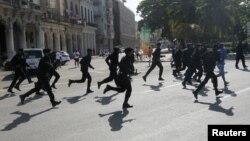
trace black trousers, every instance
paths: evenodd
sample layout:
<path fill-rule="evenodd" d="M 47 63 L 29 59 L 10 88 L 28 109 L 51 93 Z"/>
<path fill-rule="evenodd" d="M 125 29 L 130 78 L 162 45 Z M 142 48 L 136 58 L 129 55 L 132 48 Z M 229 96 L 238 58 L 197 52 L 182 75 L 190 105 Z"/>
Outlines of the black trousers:
<path fill-rule="evenodd" d="M 59 73 L 55 70 L 51 72 L 51 77 L 54 76 L 55 78 L 52 84 L 53 85 L 55 85 L 60 78 L 60 77 Z"/>
<path fill-rule="evenodd" d="M 178 68 L 175 70 L 173 70 L 177 73 L 179 73 L 181 71 L 185 70 L 187 68 L 188 64 L 187 62 L 182 62 L 182 67 L 178 69 Z"/>
<path fill-rule="evenodd" d="M 238 55 L 240 56 L 236 56 L 236 62 L 235 67 L 238 68 L 238 64 L 241 59 L 242 63 L 242 64 L 244 68 L 246 67 L 245 63 L 245 59 L 244 55 Z"/>
<path fill-rule="evenodd" d="M 115 80 L 115 82 L 117 86 L 118 87 L 112 87 L 111 85 L 110 90 L 117 91 L 119 93 L 126 91 L 125 96 L 124 103 L 123 103 L 124 105 L 127 104 L 132 92 L 132 87 L 131 82 L 128 76 L 125 74 L 120 73 Z"/>
<path fill-rule="evenodd" d="M 55 102 L 54 94 L 53 93 L 49 83 L 49 80 L 45 78 L 38 78 L 38 82 L 36 83 L 35 84 L 35 88 L 32 89 L 26 93 L 21 96 L 27 97 L 34 93 L 38 91 L 42 88 L 47 92 L 50 98 L 51 103 Z"/>
<path fill-rule="evenodd" d="M 12 91 L 13 87 L 17 84 L 19 84 L 16 86 L 18 86 L 22 83 L 25 78 L 25 75 L 23 71 L 21 70 L 23 69 L 15 69 L 15 72 L 14 77 L 11 84 L 8 89 L 8 90 Z M 17 83 L 18 78 L 19 80 Z"/>
<path fill-rule="evenodd" d="M 117 76 L 117 69 L 110 69 L 110 73 L 109 77 L 105 78 L 102 82 L 101 80 L 101 83 L 106 83 L 110 82 L 116 78 Z"/>
<path fill-rule="evenodd" d="M 92 79 L 89 73 L 90 72 L 82 72 L 82 78 L 79 80 L 71 80 L 72 83 L 83 83 L 87 80 L 85 79 L 88 79 L 87 86 L 87 90 L 90 90 L 91 84 Z"/>
<path fill-rule="evenodd" d="M 203 80 L 195 91 L 195 93 L 198 93 L 206 84 L 209 80 L 211 77 L 213 85 L 213 86 L 216 92 L 217 90 L 218 92 L 218 85 L 217 78 L 213 71 L 208 71 L 206 74 L 205 79 Z"/>
<path fill-rule="evenodd" d="M 196 65 L 196 68 L 198 71 L 195 75 L 194 77 L 198 77 L 198 80 L 200 80 L 202 76 L 203 72 L 203 68 L 201 64 L 200 65 Z"/>
<path fill-rule="evenodd" d="M 146 71 L 145 77 L 147 77 L 153 69 L 157 66 L 158 66 L 160 70 L 159 71 L 159 78 L 163 77 L 162 76 L 163 71 L 163 67 L 161 61 L 153 61 L 151 66 L 147 72 Z"/>

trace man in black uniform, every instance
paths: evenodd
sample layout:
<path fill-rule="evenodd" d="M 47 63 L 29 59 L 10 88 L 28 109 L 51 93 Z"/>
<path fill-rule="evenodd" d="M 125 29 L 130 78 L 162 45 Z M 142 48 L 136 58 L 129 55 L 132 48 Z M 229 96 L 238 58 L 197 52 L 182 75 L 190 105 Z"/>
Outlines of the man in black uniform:
<path fill-rule="evenodd" d="M 50 55 L 50 56 L 52 63 L 53 69 L 50 73 L 50 79 L 53 75 L 55 78 L 51 85 L 52 88 L 57 89 L 55 85 L 58 81 L 60 78 L 60 74 L 55 70 L 61 65 L 58 65 L 58 60 L 56 58 L 56 52 L 52 52 Z"/>
<path fill-rule="evenodd" d="M 146 83 L 146 79 L 150 72 L 157 66 L 158 66 L 160 70 L 159 71 L 159 80 L 163 81 L 164 79 L 162 78 L 163 68 L 160 58 L 164 56 L 161 56 L 161 50 L 160 46 L 161 48 L 161 43 L 157 43 L 157 47 L 153 53 L 152 65 L 151 66 L 144 76 L 143 75 L 143 79 Z"/>
<path fill-rule="evenodd" d="M 91 83 L 92 79 L 88 71 L 88 69 L 89 67 L 93 69 L 95 68 L 91 65 L 91 62 L 92 50 L 90 49 L 87 50 L 87 55 L 81 59 L 80 64 L 81 64 L 82 78 L 83 79 L 77 80 L 69 80 L 68 85 L 70 87 L 72 83 L 84 83 L 87 78 L 88 80 L 87 85 L 87 89 L 86 93 L 90 93 L 94 92 L 89 88 L 91 87 Z"/>
<path fill-rule="evenodd" d="M 103 81 L 99 82 L 97 82 L 98 86 L 98 89 L 100 89 L 101 85 L 105 83 L 107 83 L 113 80 L 117 77 L 117 68 L 119 61 L 118 63 L 119 55 L 119 50 L 120 52 L 119 48 L 114 48 L 114 52 L 107 57 L 105 61 L 106 61 L 106 62 L 109 67 L 110 73 L 109 77 L 105 78 Z"/>
<path fill-rule="evenodd" d="M 191 43 L 189 43 L 188 45 L 187 43 L 187 48 L 183 50 L 182 56 L 181 61 L 182 59 L 182 68 L 173 70 L 173 74 L 176 78 L 177 77 L 177 73 L 179 73 L 179 72 L 184 70 L 189 66 L 191 58 L 191 56 L 193 52 L 193 48 Z"/>
<path fill-rule="evenodd" d="M 38 67 L 38 71 L 37 75 L 38 81 L 39 82 L 35 83 L 35 88 L 32 89 L 26 93 L 22 95 L 20 95 L 20 99 L 22 104 L 24 104 L 24 102 L 25 98 L 38 91 L 43 87 L 47 92 L 50 98 L 50 101 L 53 107 L 60 104 L 62 102 L 60 101 L 55 101 L 54 95 L 50 86 L 49 81 L 49 74 L 52 69 L 53 71 L 53 69 L 49 55 L 50 51 L 50 49 L 44 49 L 43 51 L 45 55 L 40 61 Z"/>
<path fill-rule="evenodd" d="M 215 45 L 212 52 L 208 52 L 204 54 L 203 59 L 204 71 L 205 69 L 206 74 L 205 78 L 200 84 L 197 89 L 193 92 L 195 98 L 198 99 L 198 95 L 199 91 L 203 88 L 210 78 L 212 79 L 213 87 L 214 85 L 215 94 L 216 96 L 222 93 L 223 93 L 223 91 L 219 91 L 217 87 L 218 87 L 217 78 L 217 77 L 214 73 L 214 69 L 216 65 L 216 62 L 219 58 L 217 50 L 217 47 L 218 49 L 217 45 Z"/>
<path fill-rule="evenodd" d="M 15 72 L 14 77 L 11 84 L 8 89 L 7 91 L 11 93 L 15 93 L 12 90 L 14 86 L 15 86 L 17 81 L 19 77 L 21 77 L 19 81 L 23 82 L 22 81 L 24 80 L 25 76 L 25 75 L 22 70 L 22 65 L 23 61 L 22 59 L 24 58 L 22 58 L 24 54 L 23 51 L 23 49 L 18 49 L 18 51 L 16 55 L 12 58 L 11 62 L 10 62 L 13 67 Z M 20 86 L 14 88 L 18 88 L 16 89 L 20 90 L 19 87 Z"/>
<path fill-rule="evenodd" d="M 236 64 L 235 65 L 236 69 L 239 69 L 238 64 L 240 59 L 242 62 L 242 64 L 244 68 L 248 68 L 247 67 L 245 63 L 244 51 L 244 47 L 241 40 L 240 42 L 239 40 L 239 42 L 236 49 Z"/>
<path fill-rule="evenodd" d="M 34 82 L 32 81 L 29 73 L 27 69 L 25 68 L 29 66 L 26 62 L 26 56 L 24 52 L 21 56 L 21 69 L 23 76 L 22 74 L 20 78 L 19 79 L 19 80 L 14 87 L 15 88 L 20 91 L 21 91 L 19 87 L 20 85 L 23 81 L 24 80 L 26 79 L 24 78 L 27 78 L 29 83 L 30 83 Z"/>
<path fill-rule="evenodd" d="M 115 80 L 117 87 L 113 87 L 109 85 L 107 85 L 103 92 L 104 94 L 109 91 L 111 90 L 116 91 L 119 93 L 126 91 L 125 97 L 123 105 L 123 108 L 132 108 L 133 106 L 129 104 L 128 105 L 128 101 L 131 95 L 132 89 L 131 82 L 129 77 L 129 73 L 130 74 L 133 72 L 132 63 L 131 57 L 133 52 L 133 49 L 129 48 L 126 48 L 125 51 L 126 56 L 124 56 L 121 60 L 119 64 L 119 72 L 117 78 Z"/>

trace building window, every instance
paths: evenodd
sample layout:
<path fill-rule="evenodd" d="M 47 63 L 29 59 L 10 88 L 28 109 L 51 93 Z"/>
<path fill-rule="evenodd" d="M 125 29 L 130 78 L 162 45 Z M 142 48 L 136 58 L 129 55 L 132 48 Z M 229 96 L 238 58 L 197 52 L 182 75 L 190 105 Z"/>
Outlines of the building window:
<path fill-rule="evenodd" d="M 65 8 L 66 9 L 68 9 L 68 5 L 67 0 L 64 0 Z"/>
<path fill-rule="evenodd" d="M 81 6 L 81 13 L 82 21 L 84 19 L 83 6 Z"/>
<path fill-rule="evenodd" d="M 78 15 L 78 6 L 76 4 L 75 7 L 76 15 Z"/>

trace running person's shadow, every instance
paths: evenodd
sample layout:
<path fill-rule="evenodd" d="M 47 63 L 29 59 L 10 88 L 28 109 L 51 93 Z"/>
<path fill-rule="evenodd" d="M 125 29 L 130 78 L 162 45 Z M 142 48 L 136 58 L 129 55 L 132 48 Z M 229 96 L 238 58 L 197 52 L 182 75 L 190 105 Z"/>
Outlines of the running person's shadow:
<path fill-rule="evenodd" d="M 195 103 L 203 104 L 205 105 L 209 105 L 209 110 L 217 112 L 220 112 L 226 114 L 228 116 L 232 116 L 234 115 L 233 110 L 234 109 L 233 106 L 228 109 L 226 109 L 219 105 L 223 102 L 220 100 L 220 97 L 216 97 L 216 101 L 215 103 L 211 103 L 203 102 L 195 101 Z"/>
<path fill-rule="evenodd" d="M 71 97 L 65 97 L 62 99 L 66 99 L 68 103 L 73 104 L 74 104 L 81 101 L 85 100 L 86 98 L 85 97 L 89 94 L 87 93 L 83 94 L 85 95 Z"/>
<path fill-rule="evenodd" d="M 120 93 L 115 93 L 117 94 L 114 94 L 110 96 L 101 97 L 97 96 L 95 97 L 96 101 L 97 102 L 102 104 L 103 105 L 107 105 L 116 100 L 117 99 L 114 99 L 112 98 L 116 96 Z"/>
<path fill-rule="evenodd" d="M 99 114 L 100 118 L 101 117 L 109 116 L 109 119 L 108 119 L 110 127 L 111 127 L 111 131 L 120 131 L 122 128 L 124 123 L 129 122 L 131 122 L 136 119 L 130 119 L 124 120 L 124 118 L 128 115 L 129 111 L 127 109 L 123 109 L 123 111 L 118 111 L 110 113 L 104 114 Z"/>
<path fill-rule="evenodd" d="M 56 109 L 54 108 L 50 108 L 48 109 L 47 109 L 43 111 L 39 112 L 35 114 L 30 115 L 29 113 L 23 113 L 19 111 L 17 111 L 10 114 L 17 115 L 19 115 L 19 117 L 18 117 L 11 122 L 13 123 L 9 123 L 9 124 L 5 126 L 5 128 L 0 131 L 7 131 L 11 130 L 15 128 L 21 124 L 23 124 L 29 122 L 31 119 L 32 118 L 44 113 L 49 111 L 53 109 Z"/>
<path fill-rule="evenodd" d="M 152 90 L 156 91 L 160 91 L 160 88 L 163 87 L 163 83 L 160 82 L 158 85 L 153 85 L 143 84 L 143 86 L 149 86 L 151 89 Z"/>

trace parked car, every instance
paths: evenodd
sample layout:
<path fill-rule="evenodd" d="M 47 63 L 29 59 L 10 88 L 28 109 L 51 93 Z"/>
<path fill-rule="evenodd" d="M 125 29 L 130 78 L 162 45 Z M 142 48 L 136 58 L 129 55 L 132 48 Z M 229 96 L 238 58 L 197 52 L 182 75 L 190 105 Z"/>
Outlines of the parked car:
<path fill-rule="evenodd" d="M 69 60 L 70 62 L 70 57 L 68 53 L 64 51 L 60 51 L 61 56 L 61 60 L 60 60 L 62 65 L 66 64 Z"/>
<path fill-rule="evenodd" d="M 26 48 L 28 49 L 24 49 L 24 52 L 26 56 L 26 63 L 30 66 L 26 68 L 29 70 L 34 70 L 38 69 L 38 67 L 40 59 L 44 56 L 43 51 L 43 49 L 41 48 Z"/>
<path fill-rule="evenodd" d="M 4 62 L 2 64 L 4 68 L 6 71 L 13 70 L 13 68 L 10 62 L 11 60 L 12 59 L 8 59 L 4 60 Z"/>

